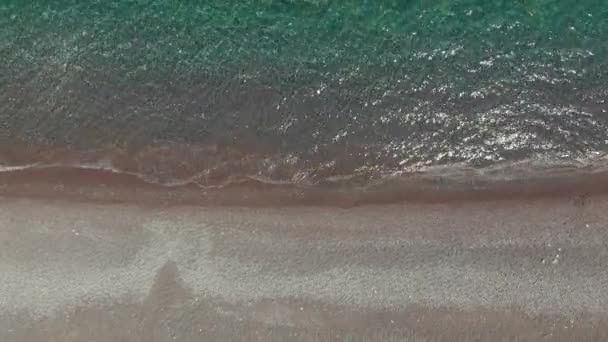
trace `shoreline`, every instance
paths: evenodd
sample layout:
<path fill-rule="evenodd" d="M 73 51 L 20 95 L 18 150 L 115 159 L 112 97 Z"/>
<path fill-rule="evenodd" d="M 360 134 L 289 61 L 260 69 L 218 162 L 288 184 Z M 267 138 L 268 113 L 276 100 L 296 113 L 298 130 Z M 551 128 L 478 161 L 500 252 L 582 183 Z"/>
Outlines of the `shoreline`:
<path fill-rule="evenodd" d="M 35 197 L 106 202 L 141 202 L 146 204 L 268 206 L 320 205 L 346 207 L 374 204 L 409 203 L 438 203 L 456 201 L 473 201 L 563 197 L 581 198 L 591 195 L 608 194 L 608 155 L 593 154 L 583 159 L 553 159 L 543 158 L 496 163 L 484 166 L 473 166 L 462 163 L 421 166 L 395 165 L 384 168 L 357 168 L 363 161 L 352 155 L 346 155 L 337 150 L 319 159 L 308 160 L 288 157 L 267 146 L 164 144 L 81 149 L 65 145 L 33 145 L 12 143 L 0 148 L 0 194 L 19 197 Z"/>
<path fill-rule="evenodd" d="M 87 201 L 105 203 L 133 203 L 176 206 L 183 205 L 273 207 L 313 205 L 344 207 L 379 204 L 473 202 L 501 200 L 514 200 L 560 198 L 566 198 L 583 205 L 586 197 L 608 194 L 608 171 L 601 171 L 572 169 L 543 177 L 504 179 L 480 176 L 465 176 L 447 177 L 421 173 L 385 179 L 362 186 L 331 184 L 308 186 L 300 186 L 293 184 L 268 183 L 247 177 L 226 185 L 202 186 L 192 182 L 176 185 L 166 185 L 149 182 L 138 175 L 116 172 L 112 170 L 73 167 L 51 166 L 9 169 L 0 172 L 0 195 L 21 198 L 40 198 L 73 201 Z"/>

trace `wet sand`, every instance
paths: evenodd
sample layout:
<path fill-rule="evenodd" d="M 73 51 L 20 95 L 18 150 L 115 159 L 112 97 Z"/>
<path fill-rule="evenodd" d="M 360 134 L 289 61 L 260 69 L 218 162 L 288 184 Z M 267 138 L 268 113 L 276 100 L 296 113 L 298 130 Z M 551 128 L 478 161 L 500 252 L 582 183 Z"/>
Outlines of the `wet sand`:
<path fill-rule="evenodd" d="M 191 198 L 186 189 L 137 185 L 130 179 L 100 176 L 97 181 L 63 172 L 54 174 L 3 173 L 0 194 L 0 341 L 224 341 L 259 340 L 348 341 L 352 340 L 425 341 L 462 340 L 562 340 L 599 341 L 608 339 L 608 271 L 608 195 L 566 188 L 539 196 L 488 197 L 484 199 L 446 198 L 440 201 L 413 201 L 342 206 L 337 204 L 311 205 L 295 202 L 282 206 L 262 201 L 255 206 L 229 201 L 220 205 Z M 261 191 L 256 194 L 262 199 L 269 193 Z"/>

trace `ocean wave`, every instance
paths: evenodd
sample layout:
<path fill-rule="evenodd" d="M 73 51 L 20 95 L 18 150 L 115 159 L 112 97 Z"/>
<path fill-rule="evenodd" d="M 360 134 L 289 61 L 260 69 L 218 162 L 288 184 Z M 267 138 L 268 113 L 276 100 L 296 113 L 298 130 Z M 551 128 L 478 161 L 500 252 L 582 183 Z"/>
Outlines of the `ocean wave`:
<path fill-rule="evenodd" d="M 133 177 L 145 183 L 169 188 L 193 186 L 203 189 L 216 189 L 248 183 L 256 183 L 272 186 L 289 186 L 303 189 L 316 187 L 363 188 L 375 187 L 404 181 L 412 183 L 418 182 L 445 186 L 462 184 L 476 188 L 498 183 L 525 181 L 533 179 L 548 179 L 604 172 L 608 170 L 608 158 L 606 154 L 595 153 L 583 158 L 567 159 L 545 156 L 510 162 L 505 162 L 483 167 L 460 163 L 427 166 L 379 167 L 375 166 L 346 169 L 331 169 L 331 165 L 339 162 L 339 155 L 333 162 L 316 164 L 308 163 L 298 163 L 293 156 L 280 156 L 228 151 L 221 151 L 216 147 L 195 147 L 189 152 L 185 146 L 161 147 L 145 148 L 135 153 L 127 154 L 124 150 L 114 149 L 76 152 L 72 150 L 57 150 L 18 156 L 23 162 L 0 159 L 0 174 L 52 170 L 56 172 L 98 171 L 108 175 L 112 174 Z"/>

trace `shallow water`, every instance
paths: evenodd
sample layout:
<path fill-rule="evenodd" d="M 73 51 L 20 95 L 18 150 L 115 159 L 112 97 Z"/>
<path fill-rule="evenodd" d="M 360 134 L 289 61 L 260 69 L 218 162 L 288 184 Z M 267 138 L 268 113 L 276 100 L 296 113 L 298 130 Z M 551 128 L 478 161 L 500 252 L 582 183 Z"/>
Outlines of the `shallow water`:
<path fill-rule="evenodd" d="M 308 184 L 345 179 L 363 182 L 382 177 L 446 167 L 450 170 L 486 169 L 517 162 L 585 165 L 603 156 L 608 149 L 607 95 L 608 9 L 599 2 L 533 0 L 509 1 L 376 1 L 372 2 L 295 0 L 183 2 L 148 0 L 115 3 L 65 0 L 50 4 L 7 1 L 0 6 L 0 123 L 0 163 L 5 166 L 66 164 L 133 172 L 164 185 L 197 177 L 198 183 L 215 184 L 243 176 L 270 182 Z"/>

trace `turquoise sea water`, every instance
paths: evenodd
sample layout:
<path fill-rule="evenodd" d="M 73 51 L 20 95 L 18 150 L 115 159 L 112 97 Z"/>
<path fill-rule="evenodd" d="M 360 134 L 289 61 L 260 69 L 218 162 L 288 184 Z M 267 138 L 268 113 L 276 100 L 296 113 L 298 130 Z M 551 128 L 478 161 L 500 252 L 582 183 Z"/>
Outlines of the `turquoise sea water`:
<path fill-rule="evenodd" d="M 152 144 L 215 145 L 252 148 L 264 152 L 248 166 L 253 173 L 270 174 L 280 165 L 297 163 L 296 169 L 330 169 L 326 174 L 345 174 L 364 169 L 398 170 L 425 166 L 463 164 L 476 167 L 537 158 L 569 160 L 603 154 L 608 148 L 608 7 L 601 1 L 543 0 L 486 1 L 472 0 L 390 1 L 305 0 L 223 1 L 134 0 L 130 1 L 4 1 L 0 5 L 0 136 L 7 143 L 68 145 L 82 150 L 111 146 L 148 146 Z M 284 178 L 294 178 L 298 172 L 277 173 Z"/>

